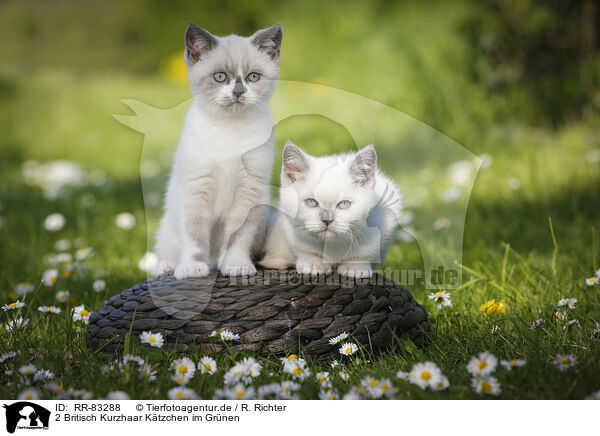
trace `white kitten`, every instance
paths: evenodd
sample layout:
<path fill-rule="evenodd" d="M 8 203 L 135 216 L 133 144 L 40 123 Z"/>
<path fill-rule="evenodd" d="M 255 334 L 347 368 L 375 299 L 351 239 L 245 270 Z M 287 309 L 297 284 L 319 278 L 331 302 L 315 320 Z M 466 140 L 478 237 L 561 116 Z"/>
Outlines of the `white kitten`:
<path fill-rule="evenodd" d="M 331 272 L 333 267 L 337 266 L 337 272 L 350 277 L 371 277 L 372 265 L 380 263 L 384 257 L 398 224 L 402 209 L 400 193 L 394 183 L 378 171 L 376 153 L 372 144 L 357 153 L 318 157 L 310 156 L 289 141 L 284 148 L 281 178 L 279 213 L 267 240 L 265 257 L 260 263 L 263 267 L 282 269 L 294 264 L 299 273 L 319 274 Z"/>
<path fill-rule="evenodd" d="M 270 197 L 269 188 L 274 156 L 273 125 L 268 106 L 278 74 L 282 30 L 280 25 L 259 31 L 249 38 L 237 36 L 218 37 L 191 23 L 185 34 L 185 59 L 194 102 L 187 115 L 176 154 L 167 189 L 165 211 L 157 236 L 156 250 L 161 260 L 161 271 L 173 270 L 177 279 L 206 276 L 211 267 L 218 265 L 224 275 L 256 274 L 252 259 L 263 244 Z"/>

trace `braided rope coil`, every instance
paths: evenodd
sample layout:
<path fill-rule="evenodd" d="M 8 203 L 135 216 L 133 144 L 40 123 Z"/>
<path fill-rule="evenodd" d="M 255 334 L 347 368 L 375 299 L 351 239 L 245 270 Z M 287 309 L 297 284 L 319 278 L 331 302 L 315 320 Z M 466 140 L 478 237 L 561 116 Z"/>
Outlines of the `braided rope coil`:
<path fill-rule="evenodd" d="M 176 280 L 171 273 L 146 280 L 109 299 L 101 309 L 91 315 L 88 330 L 88 336 L 93 347 L 110 351 L 121 350 L 125 336 L 130 332 L 137 337 L 144 331 L 163 332 L 168 347 L 182 352 L 197 349 L 207 352 L 220 352 L 226 346 L 210 333 L 226 329 L 240 335 L 240 340 L 227 345 L 233 351 L 252 350 L 262 355 L 285 355 L 302 350 L 305 354 L 320 359 L 333 358 L 338 352 L 337 348 L 329 344 L 329 339 L 343 332 L 349 333 L 351 340 L 374 352 L 384 349 L 393 341 L 394 336 L 400 338 L 406 335 L 418 346 L 422 346 L 431 327 L 424 307 L 416 302 L 407 289 L 377 274 L 369 279 L 351 280 L 334 274 L 323 277 L 300 276 L 294 271 L 260 270 L 256 277 L 248 278 L 216 276 L 183 280 Z"/>

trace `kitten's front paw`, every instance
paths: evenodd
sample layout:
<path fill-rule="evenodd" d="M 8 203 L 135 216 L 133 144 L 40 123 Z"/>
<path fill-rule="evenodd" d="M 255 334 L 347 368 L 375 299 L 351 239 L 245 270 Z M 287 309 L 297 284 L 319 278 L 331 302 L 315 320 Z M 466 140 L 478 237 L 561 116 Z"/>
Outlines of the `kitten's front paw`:
<path fill-rule="evenodd" d="M 277 258 L 265 258 L 259 262 L 259 265 L 266 269 L 286 269 L 289 265 L 289 263 L 281 260 Z"/>
<path fill-rule="evenodd" d="M 166 261 L 160 261 L 158 265 L 158 273 L 160 274 L 169 272 L 174 270 L 174 266 L 168 262 Z"/>
<path fill-rule="evenodd" d="M 220 268 L 221 273 L 226 276 L 252 276 L 256 274 L 256 268 L 250 259 L 231 259 L 231 260 L 223 262 Z"/>
<path fill-rule="evenodd" d="M 196 277 L 203 277 L 207 276 L 210 270 L 209 266 L 206 262 L 198 261 L 196 262 L 191 262 L 179 265 L 175 268 L 174 273 L 175 279 L 179 280 Z"/>
<path fill-rule="evenodd" d="M 372 275 L 372 271 L 370 263 L 347 263 L 338 265 L 337 272 L 341 275 L 351 278 L 370 278 Z"/>
<path fill-rule="evenodd" d="M 319 259 L 298 259 L 296 263 L 296 269 L 299 274 L 308 274 L 312 275 L 327 274 L 332 272 L 332 268 L 330 264 L 325 264 Z"/>

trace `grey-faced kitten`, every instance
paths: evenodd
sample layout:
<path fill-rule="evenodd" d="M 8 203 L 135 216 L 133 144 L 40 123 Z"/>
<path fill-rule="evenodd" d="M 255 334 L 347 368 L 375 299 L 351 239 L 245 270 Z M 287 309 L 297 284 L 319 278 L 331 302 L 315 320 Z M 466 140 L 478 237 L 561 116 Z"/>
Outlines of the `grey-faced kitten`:
<path fill-rule="evenodd" d="M 262 245 L 267 217 L 267 207 L 270 201 L 269 186 L 274 157 L 272 130 L 273 123 L 268 108 L 268 103 L 278 76 L 282 30 L 280 24 L 258 31 L 248 38 L 235 35 L 218 37 L 191 23 L 185 33 L 185 59 L 194 102 L 187 115 L 174 160 L 167 191 L 165 210 L 157 236 L 156 250 L 161 260 L 161 271 L 173 270 L 177 279 L 206 276 L 214 265 L 225 275 L 253 275 L 256 271 L 252 258 Z"/>

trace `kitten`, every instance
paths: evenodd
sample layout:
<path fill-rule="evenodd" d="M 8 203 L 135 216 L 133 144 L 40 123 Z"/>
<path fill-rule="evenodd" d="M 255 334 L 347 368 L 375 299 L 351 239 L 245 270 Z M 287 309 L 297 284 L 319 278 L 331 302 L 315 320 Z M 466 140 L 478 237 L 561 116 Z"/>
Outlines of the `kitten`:
<path fill-rule="evenodd" d="M 300 274 L 317 274 L 330 273 L 335 265 L 339 274 L 351 277 L 371 277 L 372 265 L 380 263 L 383 259 L 398 225 L 402 207 L 400 192 L 393 182 L 378 171 L 376 150 L 371 144 L 357 153 L 317 157 L 310 156 L 288 141 L 283 151 L 279 211 L 272 229 L 267 239 L 264 259 L 259 263 L 266 268 L 282 269 L 294 264 Z"/>
<path fill-rule="evenodd" d="M 274 157 L 273 123 L 267 106 L 278 76 L 282 30 L 279 24 L 259 31 L 247 38 L 234 35 L 219 38 L 191 22 L 185 33 L 185 59 L 194 102 L 187 114 L 168 183 L 164 215 L 161 221 L 157 236 L 156 250 L 161 261 L 160 271 L 174 270 L 176 279 L 206 276 L 215 265 L 225 275 L 252 275 L 257 272 L 252 260 L 261 247 L 264 240 L 270 195 L 269 187 Z"/>

